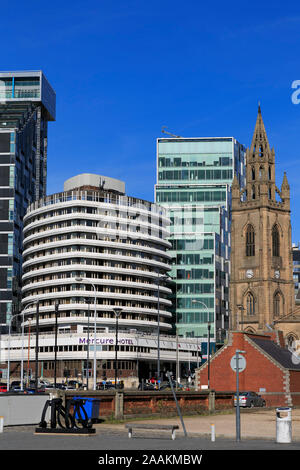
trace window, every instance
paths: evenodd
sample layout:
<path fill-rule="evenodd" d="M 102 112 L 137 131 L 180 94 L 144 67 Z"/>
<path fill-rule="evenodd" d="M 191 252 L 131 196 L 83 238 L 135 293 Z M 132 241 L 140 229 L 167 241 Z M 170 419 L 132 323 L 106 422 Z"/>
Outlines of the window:
<path fill-rule="evenodd" d="M 255 302 L 254 297 L 250 292 L 247 294 L 246 301 L 246 309 L 247 315 L 251 316 L 255 315 Z"/>
<path fill-rule="evenodd" d="M 255 256 L 255 236 L 254 229 L 252 225 L 248 225 L 246 233 L 246 256 Z"/>
<path fill-rule="evenodd" d="M 280 248 L 279 235 L 279 231 L 277 225 L 274 225 L 272 231 L 272 254 L 273 256 L 278 257 L 280 256 Z"/>
<path fill-rule="evenodd" d="M 281 313 L 281 297 L 278 291 L 274 296 L 274 301 L 273 299 L 274 305 L 274 317 L 279 317 Z"/>
<path fill-rule="evenodd" d="M 286 341 L 288 348 L 291 348 L 295 350 L 295 342 L 296 338 L 291 334 L 287 336 Z"/>
<path fill-rule="evenodd" d="M 263 147 L 261 146 L 260 146 L 259 151 L 259 155 L 262 159 L 264 155 Z"/>

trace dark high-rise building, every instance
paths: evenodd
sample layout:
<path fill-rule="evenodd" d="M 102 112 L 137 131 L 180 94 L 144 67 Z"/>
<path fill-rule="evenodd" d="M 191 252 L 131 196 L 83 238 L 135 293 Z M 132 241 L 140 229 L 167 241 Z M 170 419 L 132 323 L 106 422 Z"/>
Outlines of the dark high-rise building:
<path fill-rule="evenodd" d="M 19 71 L 17 72 L 0 72 L 0 327 L 3 331 L 8 324 L 13 313 L 18 312 L 19 308 L 22 267 L 22 240 L 23 218 L 29 204 L 46 195 L 47 159 L 47 135 L 48 121 L 54 121 L 56 110 L 56 94 L 41 71 Z"/>

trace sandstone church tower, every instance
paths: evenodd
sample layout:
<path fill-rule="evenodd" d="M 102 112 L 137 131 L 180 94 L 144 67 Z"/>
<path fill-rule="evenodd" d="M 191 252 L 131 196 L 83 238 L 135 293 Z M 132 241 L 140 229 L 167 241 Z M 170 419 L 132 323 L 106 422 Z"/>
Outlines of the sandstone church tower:
<path fill-rule="evenodd" d="M 275 182 L 275 156 L 274 149 L 270 147 L 259 106 L 257 119 L 251 146 L 246 153 L 246 186 L 242 191 L 235 176 L 232 185 L 231 267 L 230 298 L 231 328 L 235 330 L 243 330 L 256 332 L 265 331 L 270 327 L 284 330 L 285 335 L 292 334 L 294 340 L 299 339 L 300 327 L 299 319 L 296 319 L 294 326 L 291 316 L 295 309 L 292 254 L 290 210 L 290 190 L 286 174 L 284 174 L 281 190 L 277 188 Z"/>

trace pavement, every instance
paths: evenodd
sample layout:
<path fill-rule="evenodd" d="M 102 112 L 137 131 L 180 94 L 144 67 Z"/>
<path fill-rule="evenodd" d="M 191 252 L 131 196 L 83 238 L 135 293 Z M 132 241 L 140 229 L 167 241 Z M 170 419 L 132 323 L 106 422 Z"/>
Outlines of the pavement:
<path fill-rule="evenodd" d="M 286 451 L 300 450 L 300 409 L 292 409 L 292 442 L 287 444 L 276 443 L 276 409 L 258 409 L 256 410 L 241 410 L 241 441 L 236 443 L 235 426 L 235 415 L 234 411 L 209 415 L 183 417 L 184 425 L 187 432 L 186 438 L 179 418 L 145 419 L 131 420 L 126 422 L 157 424 L 179 424 L 179 429 L 176 434 L 176 439 L 172 441 L 170 430 L 166 431 L 161 430 L 153 431 L 140 429 L 133 432 L 133 436 L 130 440 L 124 423 L 111 424 L 107 422 L 94 424 L 95 434 L 88 436 L 58 434 L 35 434 L 36 426 L 6 426 L 0 436 L 0 445 L 1 453 L 10 453 L 10 457 L 16 457 L 18 451 L 42 451 L 41 455 L 46 456 L 43 451 L 62 451 L 57 456 L 60 462 L 65 460 L 77 464 L 80 458 L 90 465 L 102 463 L 107 464 L 109 459 L 123 458 L 127 457 L 133 459 L 127 468 L 143 463 L 153 455 L 161 456 L 174 455 L 179 452 L 183 455 L 202 455 L 210 469 L 212 464 L 220 464 L 224 457 L 230 459 L 232 468 L 232 462 L 237 463 L 241 460 L 230 455 L 227 451 L 248 453 L 251 459 L 253 450 L 264 451 L 282 451 L 273 453 L 274 463 L 285 462 Z M 211 441 L 211 424 L 215 425 L 215 441 Z M 81 451 L 88 451 L 87 455 Z M 151 463 L 156 464 L 154 459 Z"/>
<path fill-rule="evenodd" d="M 191 437 L 211 437 L 212 425 L 214 423 L 215 435 L 216 439 L 221 438 L 236 439 L 236 419 L 235 410 L 223 413 L 218 413 L 211 415 L 201 415 L 186 417 L 182 417 L 187 434 Z M 241 428 L 241 439 L 255 439 L 276 440 L 276 409 L 260 409 L 250 410 L 241 408 L 240 418 Z M 169 424 L 177 424 L 179 428 L 175 435 L 184 436 L 184 431 L 179 417 L 172 418 L 148 419 L 129 420 L 130 423 Z M 292 437 L 293 441 L 299 441 L 300 447 L 300 409 L 292 409 Z M 124 432 L 124 424 L 110 424 L 104 423 L 94 425 L 99 431 L 104 429 Z"/>

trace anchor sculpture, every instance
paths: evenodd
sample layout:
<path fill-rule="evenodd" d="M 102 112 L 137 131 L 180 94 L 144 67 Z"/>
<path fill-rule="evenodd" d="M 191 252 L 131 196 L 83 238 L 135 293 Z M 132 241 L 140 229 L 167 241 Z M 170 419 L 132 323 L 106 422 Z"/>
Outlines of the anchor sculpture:
<path fill-rule="evenodd" d="M 68 400 L 66 407 L 63 406 L 63 402 L 61 398 L 54 398 L 51 400 L 47 400 L 44 406 L 39 427 L 34 431 L 37 433 L 56 433 L 79 434 L 90 434 L 95 433 L 95 429 L 92 427 L 92 423 L 89 419 L 84 407 L 85 401 L 84 399 L 74 399 Z M 47 423 L 45 419 L 47 411 L 50 406 L 50 427 L 47 427 Z M 71 414 L 71 407 L 73 411 Z"/>

